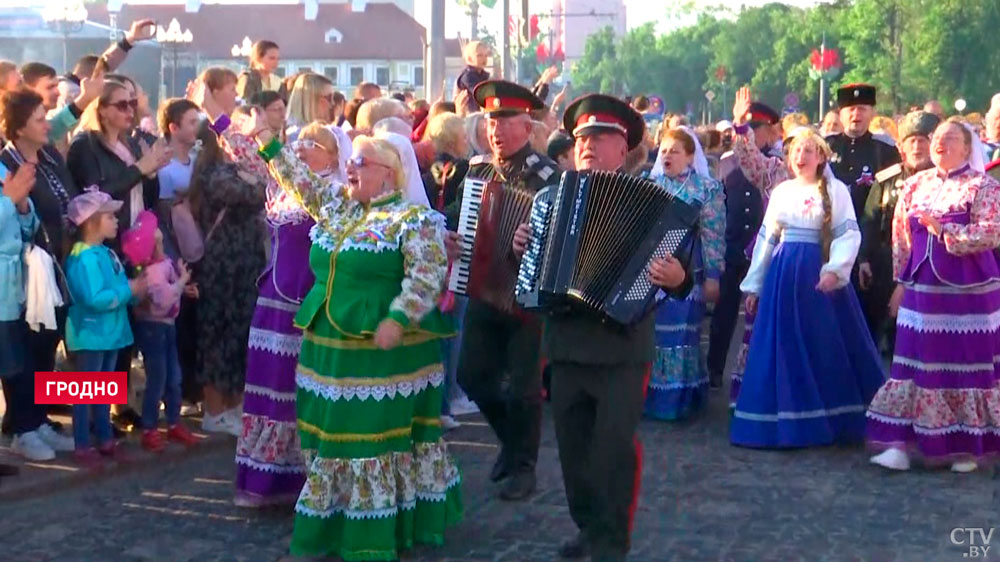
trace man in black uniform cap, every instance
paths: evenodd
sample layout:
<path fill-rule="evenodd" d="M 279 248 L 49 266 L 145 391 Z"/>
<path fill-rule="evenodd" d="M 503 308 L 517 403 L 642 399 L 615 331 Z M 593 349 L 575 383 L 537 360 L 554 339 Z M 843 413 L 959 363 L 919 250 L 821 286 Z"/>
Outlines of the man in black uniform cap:
<path fill-rule="evenodd" d="M 837 89 L 837 99 L 844 132 L 826 137 L 833 154 L 830 164 L 834 175 L 849 188 L 857 218 L 862 217 L 869 192 L 874 181 L 876 172 L 901 161 L 899 154 L 890 138 L 871 134 L 868 129 L 875 112 L 876 87 L 866 84 L 849 84 Z M 876 343 L 880 340 L 887 311 L 879 296 L 860 288 L 856 267 L 852 280 L 859 297 L 871 335 Z"/>
<path fill-rule="evenodd" d="M 737 163 L 729 164 L 728 159 L 738 159 L 734 153 L 724 157 L 720 169 L 724 167 L 733 169 L 723 179 L 726 196 L 725 268 L 720 281 L 720 297 L 715 306 L 710 326 L 710 336 L 707 363 L 711 388 L 716 389 L 722 388 L 723 374 L 742 299 L 742 292 L 739 287 L 748 269 L 750 260 L 746 253 L 746 249 L 756 236 L 764 216 L 764 204 L 762 192 L 748 180 Z M 754 137 L 757 148 L 766 156 L 781 156 L 771 153 L 772 145 L 781 139 L 780 116 L 775 110 L 760 102 L 750 104 L 749 125 L 754 131 Z M 744 116 L 737 116 L 735 121 L 739 121 Z"/>
<path fill-rule="evenodd" d="M 630 546 L 630 534 L 641 474 L 641 447 L 636 439 L 636 429 L 642 413 L 650 366 L 655 353 L 653 313 L 631 327 L 602 321 L 594 312 L 566 309 L 547 317 L 543 341 L 552 374 L 552 408 L 567 499 L 573 520 L 581 532 L 559 549 L 561 557 L 580 558 L 590 551 L 593 561 L 624 561 Z M 577 170 L 622 171 L 628 151 L 640 144 L 646 127 L 641 116 L 620 99 L 596 94 L 580 98 L 566 109 L 564 127 L 576 137 L 574 152 Z M 678 291 L 674 296 L 682 296 L 690 290 L 691 278 L 677 260 L 672 257 L 655 261 L 648 274 L 655 285 Z M 521 256 L 532 232 L 527 225 L 520 225 L 514 240 L 514 252 Z"/>
<path fill-rule="evenodd" d="M 931 136 L 941 120 L 936 115 L 923 111 L 914 111 L 904 117 L 899 126 L 900 152 L 903 160 L 875 173 L 875 181 L 869 193 L 863 213 L 859 218 L 862 240 L 857 260 L 859 264 L 859 287 L 870 295 L 875 307 L 881 302 L 882 309 L 887 311 L 890 298 L 896 286 L 894 281 L 892 259 L 892 223 L 899 191 L 906 179 L 918 172 L 934 167 L 930 155 Z M 891 356 L 894 346 L 895 322 L 889 321 L 883 326 L 886 337 L 885 351 Z M 873 336 L 882 331 L 875 330 Z"/>
<path fill-rule="evenodd" d="M 528 314 L 509 314 L 477 299 L 470 299 L 464 320 L 463 335 L 457 373 L 459 385 L 478 406 L 501 443 L 501 450 L 489 477 L 495 482 L 508 478 L 499 495 L 504 500 L 520 500 L 529 496 L 536 487 L 535 466 L 539 449 L 542 408 L 542 383 L 539 352 L 541 331 L 540 320 Z M 532 150 L 529 142 L 532 129 L 530 111 L 543 108 L 544 104 L 529 90 L 511 82 L 495 80 L 483 82 L 474 89 L 473 97 L 486 114 L 487 133 L 493 154 L 474 158 L 470 162 L 468 177 L 497 180 L 509 186 L 518 186 L 538 191 L 556 177 L 556 165 L 547 157 Z M 457 224 L 464 192 L 460 186 L 456 199 L 446 211 L 449 225 Z M 505 371 L 510 377 L 505 391 L 502 383 Z"/>

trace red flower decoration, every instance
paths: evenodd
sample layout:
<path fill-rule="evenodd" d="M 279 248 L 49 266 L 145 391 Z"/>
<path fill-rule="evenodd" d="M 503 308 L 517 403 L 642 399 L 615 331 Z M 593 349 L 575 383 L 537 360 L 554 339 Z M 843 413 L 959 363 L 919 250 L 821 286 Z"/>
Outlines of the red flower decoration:
<path fill-rule="evenodd" d="M 561 62 L 565 61 L 565 54 L 561 42 L 557 44 L 555 49 L 552 55 L 552 59 L 555 61 Z"/>
<path fill-rule="evenodd" d="M 539 18 L 537 14 L 532 14 L 529 19 L 529 40 L 534 40 L 538 36 L 540 32 L 539 25 Z"/>
<path fill-rule="evenodd" d="M 819 72 L 826 72 L 830 70 L 841 66 L 839 56 L 839 52 L 835 49 L 827 49 L 821 54 L 819 50 L 814 49 L 810 56 L 810 61 L 813 69 Z"/>
<path fill-rule="evenodd" d="M 536 52 L 536 57 L 538 61 L 543 62 L 547 61 L 550 57 L 545 43 L 544 41 L 539 43 Z"/>

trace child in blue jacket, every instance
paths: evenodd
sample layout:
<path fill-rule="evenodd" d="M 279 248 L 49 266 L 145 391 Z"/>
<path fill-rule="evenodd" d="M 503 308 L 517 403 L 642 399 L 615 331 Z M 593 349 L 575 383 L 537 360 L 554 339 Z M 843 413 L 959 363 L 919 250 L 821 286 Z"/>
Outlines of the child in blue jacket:
<path fill-rule="evenodd" d="M 74 354 L 78 370 L 82 372 L 114 372 L 119 350 L 133 344 L 133 339 L 126 308 L 134 300 L 141 299 L 145 291 L 145 281 L 139 280 L 129 281 L 122 263 L 117 256 L 104 242 L 117 237 L 118 225 L 116 213 L 123 204 L 100 191 L 86 191 L 69 202 L 68 219 L 78 227 L 78 237 L 65 264 L 65 271 L 72 299 L 68 312 L 65 341 L 68 351 Z M 74 456 L 78 463 L 91 468 L 100 467 L 102 455 L 122 460 L 122 453 L 113 440 L 109 405 L 73 405 Z M 90 418 L 92 414 L 98 447 L 94 449 L 90 440 Z"/>

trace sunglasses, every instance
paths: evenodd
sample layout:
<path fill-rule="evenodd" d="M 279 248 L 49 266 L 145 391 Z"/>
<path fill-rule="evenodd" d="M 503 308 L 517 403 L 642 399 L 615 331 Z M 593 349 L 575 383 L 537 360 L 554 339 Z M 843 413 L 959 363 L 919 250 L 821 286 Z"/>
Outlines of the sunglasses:
<path fill-rule="evenodd" d="M 137 110 L 138 106 L 138 99 L 131 99 L 129 100 L 122 100 L 115 103 L 110 103 L 106 105 L 115 108 L 124 113 L 129 111 L 130 109 L 133 111 Z"/>
<path fill-rule="evenodd" d="M 359 169 L 374 165 L 375 166 L 379 166 L 387 168 L 391 168 L 391 166 L 386 165 L 369 158 L 362 156 L 357 156 L 347 159 L 347 166 L 352 166 Z"/>

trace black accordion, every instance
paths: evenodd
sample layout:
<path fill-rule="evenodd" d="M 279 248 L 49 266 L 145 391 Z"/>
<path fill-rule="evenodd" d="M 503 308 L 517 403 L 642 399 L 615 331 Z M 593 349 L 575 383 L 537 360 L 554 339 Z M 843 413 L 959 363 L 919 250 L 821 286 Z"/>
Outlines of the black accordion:
<path fill-rule="evenodd" d="M 635 324 L 654 308 L 659 287 L 652 285 L 648 278 L 648 268 L 653 258 L 664 258 L 669 252 L 683 262 L 689 261 L 700 208 L 683 202 L 652 181 L 620 173 L 597 171 L 566 171 L 558 185 L 540 191 L 534 198 L 530 216 L 530 223 L 533 233 L 521 262 L 516 287 L 516 301 L 526 309 L 543 309 L 578 302 L 623 325 Z"/>

